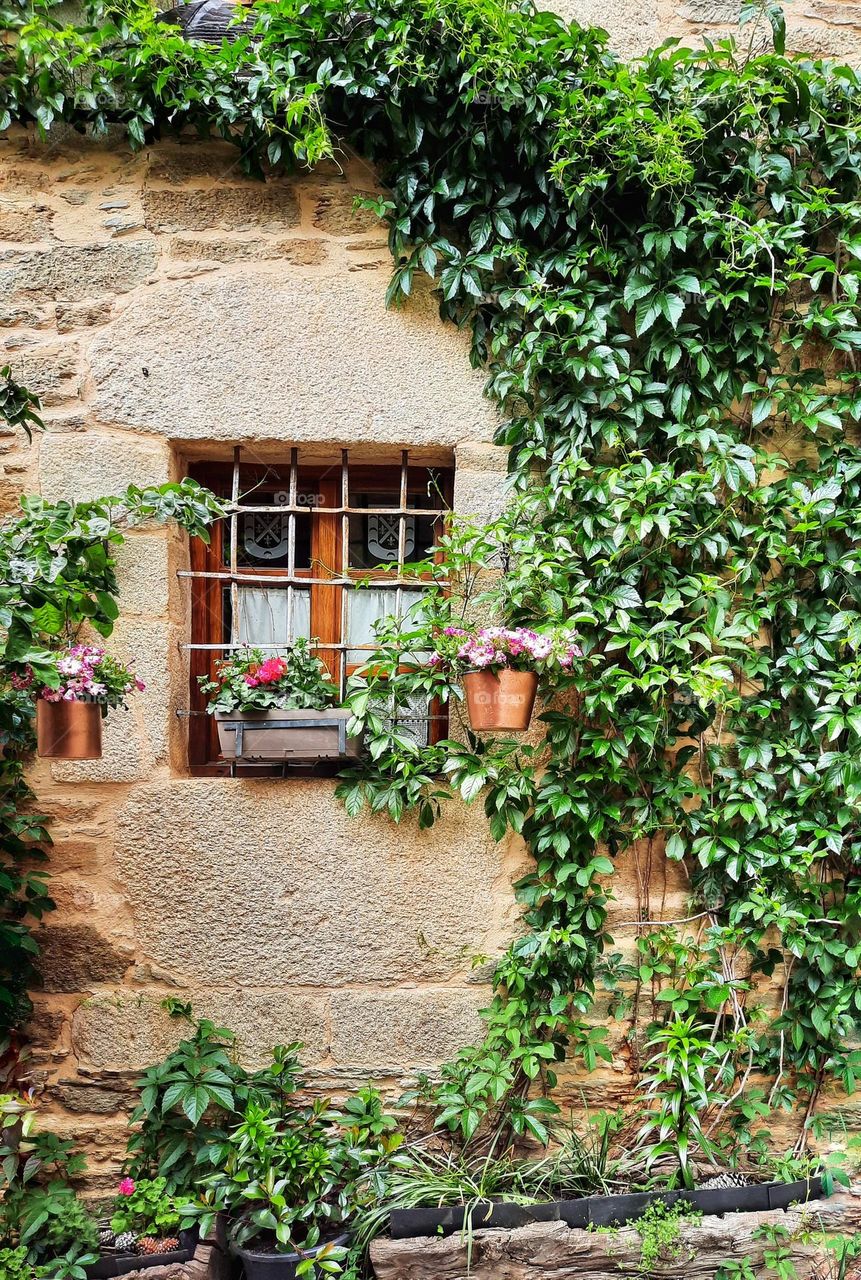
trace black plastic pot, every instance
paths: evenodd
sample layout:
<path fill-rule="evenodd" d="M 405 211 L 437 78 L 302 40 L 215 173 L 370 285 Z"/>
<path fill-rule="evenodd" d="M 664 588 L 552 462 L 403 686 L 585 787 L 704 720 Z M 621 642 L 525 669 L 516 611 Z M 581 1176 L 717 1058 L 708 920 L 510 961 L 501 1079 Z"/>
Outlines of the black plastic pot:
<path fill-rule="evenodd" d="M 107 1280 L 135 1271 L 153 1267 L 187 1262 L 192 1259 L 198 1242 L 199 1228 L 195 1226 L 179 1233 L 180 1249 L 161 1254 L 146 1255 L 132 1254 L 105 1255 L 85 1269 L 88 1280 Z"/>
<path fill-rule="evenodd" d="M 699 1190 L 685 1190 L 584 1197 L 580 1199 L 524 1205 L 501 1202 L 476 1205 L 471 1212 L 472 1228 L 511 1228 L 538 1221 L 563 1221 L 572 1228 L 623 1226 L 642 1217 L 653 1203 L 660 1200 L 669 1205 L 682 1201 L 706 1215 L 762 1211 L 785 1208 L 822 1197 L 822 1183 L 820 1177 L 804 1181 Z M 450 1235 L 463 1229 L 466 1212 L 463 1206 L 392 1210 L 390 1217 L 390 1235 L 396 1239 L 423 1236 Z"/>
<path fill-rule="evenodd" d="M 246 1280 L 295 1280 L 297 1267 L 300 1262 L 308 1258 L 314 1258 L 325 1245 L 322 1244 L 316 1248 L 298 1253 L 259 1252 L 254 1250 L 235 1247 L 235 1252 L 242 1262 Z M 349 1233 L 343 1233 L 334 1239 L 324 1243 L 345 1246 L 349 1243 Z M 307 1273 L 307 1280 L 321 1275 L 315 1267 L 312 1272 Z"/>
<path fill-rule="evenodd" d="M 769 1184 L 768 1189 L 769 1209 L 777 1209 L 786 1208 L 793 1204 L 798 1203 L 802 1204 L 808 1201 L 822 1198 L 822 1177 L 814 1177 L 809 1179 L 783 1184 Z"/>
<path fill-rule="evenodd" d="M 475 1203 L 470 1206 L 452 1206 L 391 1211 L 390 1230 L 393 1238 L 409 1238 L 415 1236 L 447 1236 L 463 1230 L 465 1222 L 469 1217 L 472 1227 L 516 1228 L 538 1221 L 557 1221 L 561 1216 L 562 1202 L 548 1202 L 531 1205 L 522 1205 L 510 1202 L 487 1201 Z"/>

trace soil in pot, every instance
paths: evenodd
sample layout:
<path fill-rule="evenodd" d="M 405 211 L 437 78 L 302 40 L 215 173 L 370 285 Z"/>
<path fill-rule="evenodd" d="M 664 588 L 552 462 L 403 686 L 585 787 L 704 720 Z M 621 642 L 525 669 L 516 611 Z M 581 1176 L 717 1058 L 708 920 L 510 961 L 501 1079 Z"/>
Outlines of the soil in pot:
<path fill-rule="evenodd" d="M 235 1252 L 241 1260 L 246 1280 L 295 1280 L 297 1265 L 306 1258 L 314 1258 L 326 1244 L 333 1244 L 345 1248 L 349 1241 L 349 1233 L 343 1233 L 332 1240 L 324 1242 L 314 1249 L 297 1253 L 279 1253 L 258 1243 L 258 1248 L 247 1248 L 235 1247 Z M 315 1267 L 312 1272 L 306 1274 L 301 1280 L 321 1280 L 322 1274 Z"/>

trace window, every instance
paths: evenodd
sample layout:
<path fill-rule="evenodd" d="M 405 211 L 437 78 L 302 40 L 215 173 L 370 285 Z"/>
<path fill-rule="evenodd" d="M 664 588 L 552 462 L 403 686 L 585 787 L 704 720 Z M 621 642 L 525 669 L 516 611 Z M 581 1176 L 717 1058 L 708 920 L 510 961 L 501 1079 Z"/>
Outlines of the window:
<path fill-rule="evenodd" d="M 389 464 L 364 460 L 345 449 L 335 458 L 305 457 L 294 447 L 285 463 L 246 462 L 237 448 L 233 463 L 192 466 L 191 474 L 230 502 L 230 515 L 215 525 L 209 547 L 197 539 L 192 545 L 191 564 L 192 608 L 190 715 L 189 763 L 196 772 L 221 773 L 216 734 L 196 677 L 213 673 L 216 661 L 233 648 L 249 645 L 277 653 L 295 638 L 309 638 L 343 695 L 347 678 L 374 648 L 374 622 L 389 613 L 401 617 L 421 601 L 424 584 L 404 567 L 433 553 L 451 499 L 452 469 L 414 461 L 406 450 Z M 441 707 L 417 706 L 408 728 L 423 741 L 439 739 L 445 726 Z M 240 766 L 255 771 L 272 766 Z"/>

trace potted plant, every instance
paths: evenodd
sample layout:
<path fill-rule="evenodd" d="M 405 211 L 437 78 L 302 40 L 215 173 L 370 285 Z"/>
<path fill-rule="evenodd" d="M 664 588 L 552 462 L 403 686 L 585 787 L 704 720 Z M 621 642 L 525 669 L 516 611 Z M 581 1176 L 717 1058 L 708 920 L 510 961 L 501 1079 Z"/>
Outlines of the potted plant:
<path fill-rule="evenodd" d="M 43 757 L 77 760 L 97 759 L 102 756 L 101 723 L 110 708 L 127 707 L 126 696 L 135 690 L 143 690 L 145 686 L 130 666 L 122 663 L 98 646 L 80 644 L 56 653 L 47 667 L 40 667 L 40 673 L 47 671 L 48 681 L 37 689 L 36 708 L 37 752 Z M 32 674 L 13 677 L 15 687 L 34 687 Z"/>
<path fill-rule="evenodd" d="M 435 653 L 431 660 L 436 665 L 444 665 L 462 679 L 470 725 L 477 732 L 495 731 L 522 732 L 529 728 L 537 691 L 539 672 L 553 668 L 562 671 L 568 670 L 582 653 L 571 630 L 560 628 L 538 631 L 528 628 L 483 627 L 470 630 L 449 625 L 435 637 Z"/>
<path fill-rule="evenodd" d="M 259 649 L 247 648 L 216 664 L 215 678 L 199 677 L 200 689 L 210 697 L 207 709 L 216 718 L 222 755 L 227 760 L 265 760 L 304 763 L 358 756 L 362 739 L 346 735 L 351 712 L 337 705 L 337 691 L 322 662 L 313 654 L 308 640 L 297 640 L 280 654 L 265 658 Z"/>
<path fill-rule="evenodd" d="M 99 1261 L 87 1268 L 87 1275 L 92 1280 L 120 1275 L 130 1270 L 191 1260 L 197 1240 L 197 1229 L 180 1230 L 182 1204 L 179 1199 L 169 1193 L 167 1181 L 164 1177 L 136 1180 L 126 1176 L 120 1183 L 108 1220 L 100 1225 L 99 1240 L 102 1255 Z"/>
<path fill-rule="evenodd" d="M 217 1214 L 225 1214 L 228 1240 L 243 1264 L 246 1280 L 280 1280 L 338 1274 L 349 1251 L 351 1221 L 373 1198 L 374 1176 L 400 1139 L 389 1132 L 395 1122 L 380 1111 L 379 1097 L 367 1089 L 347 1102 L 345 1112 L 334 1110 L 327 1099 L 318 1099 L 306 1106 L 296 1106 L 287 1098 L 248 1101 L 240 1122 L 224 1141 L 209 1148 L 208 1161 L 217 1171 L 199 1182 L 199 1199 L 186 1209 L 186 1221 L 198 1220 L 204 1233 L 210 1230 Z"/>

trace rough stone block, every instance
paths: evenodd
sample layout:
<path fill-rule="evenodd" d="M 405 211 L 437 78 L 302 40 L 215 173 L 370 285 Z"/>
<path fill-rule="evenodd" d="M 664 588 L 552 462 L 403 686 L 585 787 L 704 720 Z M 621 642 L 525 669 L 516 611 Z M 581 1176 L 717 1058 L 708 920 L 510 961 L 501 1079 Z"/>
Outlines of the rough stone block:
<path fill-rule="evenodd" d="M 80 388 L 79 367 L 79 355 L 77 346 L 69 343 L 49 343 L 22 349 L 14 358 L 15 378 L 38 396 L 46 406 L 61 404 L 77 396 Z"/>
<path fill-rule="evenodd" d="M 282 259 L 294 265 L 307 266 L 317 266 L 325 262 L 328 254 L 327 246 L 323 240 L 259 238 L 249 239 L 229 239 L 180 234 L 173 237 L 170 246 L 171 256 L 178 259 L 194 259 L 227 264 L 239 261 L 251 261 L 272 258 Z"/>
<path fill-rule="evenodd" d="M 408 988 L 385 992 L 343 991 L 332 995 L 332 1055 L 336 1062 L 357 1067 L 382 1068 L 393 1071 L 437 1065 L 457 1052 L 458 1048 L 480 1040 L 482 1024 L 477 1012 L 487 1001 L 487 991 L 448 987 L 435 990 Z"/>
<path fill-rule="evenodd" d="M 134 531 L 116 552 L 116 570 L 119 587 L 119 605 L 123 617 L 166 615 L 168 607 L 169 579 L 168 531 L 149 533 Z"/>
<path fill-rule="evenodd" d="M 97 1085 L 83 1084 L 75 1081 L 67 1082 L 62 1081 L 50 1088 L 50 1098 L 68 1111 L 81 1114 L 97 1114 L 110 1115 L 122 1111 L 130 1111 L 136 1103 L 136 1095 L 131 1091 L 122 1091 Z"/>
<path fill-rule="evenodd" d="M 89 990 L 94 984 L 120 981 L 133 958 L 134 946 L 127 940 L 110 938 L 101 930 L 89 924 L 54 924 L 37 931 L 36 938 L 41 950 L 39 964 L 46 992 L 79 992 Z"/>
<path fill-rule="evenodd" d="M 116 860 L 136 921 L 136 937 L 143 952 L 155 963 L 195 983 L 327 987 L 361 983 L 393 984 L 407 980 L 447 981 L 468 973 L 472 954 L 495 951 L 498 929 L 512 902 L 502 850 L 491 842 L 483 813 L 451 806 L 433 829 L 421 833 L 412 821 L 395 828 L 382 818 L 349 819 L 328 782 L 200 778 L 158 782 L 135 788 L 118 815 Z"/>
<path fill-rule="evenodd" d="M 39 454 L 43 495 L 50 500 L 69 499 L 82 500 L 122 494 L 130 483 L 140 486 L 164 484 L 170 478 L 168 449 L 164 443 L 144 441 L 125 435 L 104 435 L 93 432 L 64 434 L 48 433 L 40 441 Z"/>
<path fill-rule="evenodd" d="M 0 253 L 0 296 L 15 298 L 22 294 L 39 294 L 43 297 L 73 301 L 110 294 L 123 294 L 144 281 L 154 270 L 158 258 L 154 241 L 147 239 L 85 246 L 57 246 L 48 250 L 33 252 L 6 251 Z"/>
<path fill-rule="evenodd" d="M 124 989 L 110 994 L 101 994 L 83 1002 L 74 1014 L 72 1033 L 74 1051 L 85 1068 L 115 1072 L 137 1072 L 167 1055 L 189 1031 L 188 1021 L 171 1018 L 161 1007 L 162 993 L 135 994 Z M 209 1017 L 218 1025 L 228 1027 L 237 1034 L 240 1056 L 247 1066 L 263 1065 L 268 1060 L 274 1044 L 300 1041 L 304 1044 L 303 1061 L 311 1066 L 325 1056 L 328 1042 L 326 1001 L 319 998 L 280 991 L 190 990 L 179 993 L 193 1004 L 195 1017 Z"/>
<path fill-rule="evenodd" d="M 194 179 L 207 178 L 217 180 L 230 177 L 235 178 L 242 175 L 238 167 L 240 156 L 238 147 L 228 142 L 218 141 L 202 141 L 196 138 L 188 138 L 184 140 L 164 140 L 147 152 L 148 170 L 148 181 L 154 184 L 163 183 L 182 185 Z"/>
<path fill-rule="evenodd" d="M 689 22 L 714 24 L 721 23 L 735 23 L 738 19 L 740 7 L 738 0 L 688 0 L 678 10 L 679 16 Z"/>
<path fill-rule="evenodd" d="M 453 509 L 460 515 L 481 521 L 490 521 L 500 517 L 508 503 L 507 480 L 507 451 L 503 448 L 487 444 L 462 443 L 457 446 L 455 457 L 455 475 L 453 499 Z"/>
<path fill-rule="evenodd" d="M 548 6 L 567 22 L 574 21 L 585 27 L 597 27 L 608 31 L 610 47 L 624 56 L 639 56 L 659 44 L 663 33 L 659 6 L 652 0 L 553 0 Z"/>
<path fill-rule="evenodd" d="M 228 230 L 247 230 L 275 225 L 280 228 L 298 225 L 299 207 L 295 193 L 289 186 L 274 184 L 250 184 L 242 187 L 215 186 L 199 190 L 155 189 L 150 187 L 144 192 L 143 203 L 146 226 L 155 231 L 200 230 L 219 227 Z"/>
<path fill-rule="evenodd" d="M 50 236 L 51 212 L 45 205 L 29 202 L 0 199 L 0 240 L 23 243 L 45 240 Z"/>
<path fill-rule="evenodd" d="M 330 236 L 345 237 L 377 231 L 384 245 L 386 241 L 386 231 L 374 211 L 362 207 L 356 208 L 353 201 L 358 197 L 363 198 L 372 197 L 377 193 L 370 191 L 358 191 L 350 187 L 339 188 L 335 187 L 324 191 L 317 200 L 313 218 L 313 225 Z"/>
<path fill-rule="evenodd" d="M 70 332 L 82 328 L 90 327 L 104 323 L 109 319 L 111 312 L 111 304 L 107 302 L 90 302 L 81 304 L 57 303 L 55 309 L 57 328 L 60 333 Z"/>
<path fill-rule="evenodd" d="M 470 369 L 466 336 L 440 323 L 435 300 L 422 290 L 405 310 L 385 310 L 385 280 L 372 272 L 320 277 L 310 289 L 306 279 L 290 273 L 275 275 L 250 267 L 241 276 L 204 278 L 157 287 L 94 336 L 90 351 L 97 415 L 104 422 L 125 424 L 172 439 L 382 442 L 440 447 L 491 438 L 499 416 L 483 395 L 484 373 Z M 224 316 L 231 317 L 226 348 Z"/>

